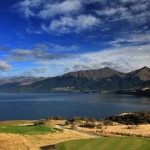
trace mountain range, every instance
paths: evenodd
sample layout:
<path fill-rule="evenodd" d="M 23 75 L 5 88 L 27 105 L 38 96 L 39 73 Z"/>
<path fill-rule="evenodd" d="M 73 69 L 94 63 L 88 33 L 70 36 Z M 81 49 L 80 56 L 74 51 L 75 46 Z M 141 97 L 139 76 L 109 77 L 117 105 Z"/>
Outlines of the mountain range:
<path fill-rule="evenodd" d="M 132 90 L 137 89 L 150 88 L 150 68 L 146 67 L 127 73 L 123 73 L 112 69 L 107 67 L 102 69 L 94 70 L 95 69 L 72 72 L 65 74 L 61 76 L 43 78 L 25 77 L 20 77 L 5 79 L 1 79 L 0 82 L 0 92 L 3 93 L 13 92 L 14 93 L 33 93 L 39 92 L 43 93 L 50 92 L 75 92 L 79 91 L 88 92 L 102 92 L 106 91 L 107 92 L 111 91 L 124 90 Z"/>

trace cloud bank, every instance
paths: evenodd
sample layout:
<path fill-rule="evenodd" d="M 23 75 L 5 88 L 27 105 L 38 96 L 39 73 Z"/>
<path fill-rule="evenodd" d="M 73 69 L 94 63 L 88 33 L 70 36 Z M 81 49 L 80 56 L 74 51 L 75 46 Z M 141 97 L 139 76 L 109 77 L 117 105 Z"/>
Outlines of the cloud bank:
<path fill-rule="evenodd" d="M 128 72 L 137 69 L 144 67 L 142 66 L 146 66 L 150 67 L 150 44 L 146 44 L 148 45 L 142 45 L 118 47 L 111 48 L 105 49 L 102 51 L 93 52 L 78 54 L 53 54 L 47 51 L 43 51 L 37 47 L 31 50 L 16 49 L 12 51 L 9 55 L 5 55 L 4 60 L 0 62 L 0 70 L 3 71 L 8 71 L 12 69 L 12 66 L 9 65 L 5 62 L 20 62 L 20 63 L 28 61 L 32 62 L 32 64 L 36 65 L 33 67 L 37 69 L 33 69 L 32 67 L 28 67 L 27 71 L 35 74 L 36 70 L 38 70 L 38 74 L 39 72 L 39 68 L 42 68 L 44 71 L 39 74 L 37 75 L 44 76 L 54 76 L 63 74 L 67 72 L 74 71 L 90 69 L 97 69 L 105 67 L 109 67 L 116 70 L 124 72 Z"/>

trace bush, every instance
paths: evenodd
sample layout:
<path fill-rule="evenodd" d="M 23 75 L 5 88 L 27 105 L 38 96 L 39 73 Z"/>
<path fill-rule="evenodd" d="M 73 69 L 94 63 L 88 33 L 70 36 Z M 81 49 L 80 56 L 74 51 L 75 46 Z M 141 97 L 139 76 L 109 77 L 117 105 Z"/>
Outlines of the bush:
<path fill-rule="evenodd" d="M 110 120 L 105 120 L 104 123 L 105 126 L 112 126 L 113 124 L 114 123 Z"/>
<path fill-rule="evenodd" d="M 52 118 L 54 119 L 52 120 L 65 120 L 67 119 L 61 116 L 57 116 Z"/>
<path fill-rule="evenodd" d="M 57 117 L 47 117 L 46 120 L 66 120 L 66 118 L 59 116 L 55 116 Z"/>
<path fill-rule="evenodd" d="M 95 118 L 81 117 L 72 117 L 74 118 L 67 120 L 71 123 L 81 123 L 82 121 L 91 122 L 95 122 L 97 120 Z"/>
<path fill-rule="evenodd" d="M 80 127 L 91 128 L 95 128 L 97 126 L 95 125 L 97 124 L 93 123 L 88 122 L 90 123 L 85 123 L 81 125 L 80 126 Z"/>
<path fill-rule="evenodd" d="M 97 129 L 103 129 L 103 126 L 100 124 L 98 124 L 97 127 Z"/>
<path fill-rule="evenodd" d="M 71 123 L 68 119 L 65 123 L 66 126 L 71 124 Z"/>
<path fill-rule="evenodd" d="M 46 121 L 44 120 L 41 120 L 34 122 L 34 126 L 36 126 L 45 125 L 46 123 Z"/>
<path fill-rule="evenodd" d="M 77 128 L 75 124 L 71 124 L 71 129 L 76 130 Z"/>
<path fill-rule="evenodd" d="M 127 126 L 127 129 L 137 129 L 139 127 L 136 125 L 130 125 L 132 126 Z"/>

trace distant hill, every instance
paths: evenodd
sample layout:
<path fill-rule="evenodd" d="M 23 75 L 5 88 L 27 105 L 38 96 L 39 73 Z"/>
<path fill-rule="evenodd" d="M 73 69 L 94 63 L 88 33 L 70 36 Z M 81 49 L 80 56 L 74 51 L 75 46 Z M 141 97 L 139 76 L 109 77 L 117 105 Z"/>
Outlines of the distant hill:
<path fill-rule="evenodd" d="M 0 79 L 0 85 L 12 83 L 18 82 L 19 83 L 22 85 L 26 85 L 31 84 L 37 81 L 43 80 L 46 78 L 42 77 L 38 77 L 40 78 L 32 77 L 21 76 L 17 77 L 14 77 L 10 78 Z"/>
<path fill-rule="evenodd" d="M 0 92 L 75 92 L 79 91 L 88 92 L 98 92 L 103 91 L 107 92 L 119 90 L 133 90 L 145 88 L 150 88 L 150 68 L 146 67 L 141 68 L 141 69 L 126 73 L 119 72 L 110 68 L 106 67 L 101 69 L 95 70 L 88 70 L 73 72 L 68 73 L 61 76 L 54 77 L 50 78 L 34 78 L 24 79 L 21 77 L 22 80 L 19 79 L 15 80 L 11 80 L 11 82 L 7 82 L 5 81 L 7 83 L 0 84 Z"/>

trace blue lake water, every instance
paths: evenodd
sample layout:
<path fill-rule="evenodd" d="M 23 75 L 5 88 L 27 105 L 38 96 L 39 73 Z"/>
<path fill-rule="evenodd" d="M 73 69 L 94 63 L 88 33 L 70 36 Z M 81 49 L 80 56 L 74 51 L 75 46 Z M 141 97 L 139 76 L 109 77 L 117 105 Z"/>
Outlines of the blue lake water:
<path fill-rule="evenodd" d="M 0 94 L 0 120 L 14 120 L 23 119 L 21 120 L 28 119 L 42 119 L 47 117 L 62 116 L 68 118 L 75 117 L 73 116 L 94 117 L 100 119 L 108 117 L 115 114 L 127 112 L 148 111 L 150 111 L 150 98 L 145 97 L 141 97 L 130 95 L 103 94 L 77 93 L 60 93 L 38 94 L 10 94 L 6 93 L 8 94 Z"/>

